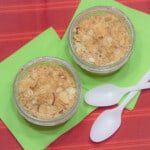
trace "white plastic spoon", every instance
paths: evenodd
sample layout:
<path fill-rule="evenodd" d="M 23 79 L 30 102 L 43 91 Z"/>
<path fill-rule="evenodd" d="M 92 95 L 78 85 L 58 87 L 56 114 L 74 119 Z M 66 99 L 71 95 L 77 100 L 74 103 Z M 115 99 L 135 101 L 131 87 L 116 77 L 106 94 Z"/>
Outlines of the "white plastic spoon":
<path fill-rule="evenodd" d="M 89 105 L 98 106 L 96 107 L 105 106 L 109 106 L 117 104 L 123 96 L 127 93 L 131 91 L 135 91 L 137 90 L 150 88 L 149 87 L 148 83 L 145 82 L 149 80 L 147 79 L 150 79 L 150 71 L 145 74 L 145 75 L 141 80 L 138 85 L 131 87 L 123 87 L 125 88 L 114 86 L 116 85 L 108 84 L 100 86 L 98 86 L 95 88 L 94 88 L 86 93 L 85 98 L 85 102 L 89 104 Z"/>
<path fill-rule="evenodd" d="M 100 142 L 105 140 L 111 136 L 117 131 L 121 124 L 121 117 L 123 110 L 128 103 L 130 102 L 137 92 L 133 91 L 135 92 L 131 92 L 120 106 L 117 106 L 116 108 L 109 110 L 104 111 L 95 121 L 91 129 L 90 136 L 91 140 L 94 142 Z"/>

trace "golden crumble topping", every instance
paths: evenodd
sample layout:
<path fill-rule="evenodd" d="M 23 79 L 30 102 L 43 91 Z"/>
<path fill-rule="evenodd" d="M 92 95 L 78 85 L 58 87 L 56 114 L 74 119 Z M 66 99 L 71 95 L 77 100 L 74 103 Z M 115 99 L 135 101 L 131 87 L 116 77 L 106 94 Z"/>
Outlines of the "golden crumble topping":
<path fill-rule="evenodd" d="M 129 47 L 130 37 L 128 32 L 125 26 L 120 20 L 120 19 L 113 15 L 109 14 L 104 14 L 106 15 L 101 15 L 89 16 L 88 18 L 84 19 L 78 23 L 78 25 L 74 28 L 73 33 L 74 45 L 76 52 L 81 58 L 89 63 L 94 64 L 98 66 L 103 66 L 111 64 L 117 61 L 121 58 L 126 54 Z"/>
<path fill-rule="evenodd" d="M 36 117 L 41 118 L 52 118 L 60 115 L 67 111 L 74 103 L 76 96 L 76 92 L 75 82 L 73 78 L 66 70 L 59 66 L 49 65 L 40 65 L 42 66 L 37 66 L 31 69 L 25 77 L 20 81 L 19 86 L 19 98 L 25 109 L 31 114 Z"/>

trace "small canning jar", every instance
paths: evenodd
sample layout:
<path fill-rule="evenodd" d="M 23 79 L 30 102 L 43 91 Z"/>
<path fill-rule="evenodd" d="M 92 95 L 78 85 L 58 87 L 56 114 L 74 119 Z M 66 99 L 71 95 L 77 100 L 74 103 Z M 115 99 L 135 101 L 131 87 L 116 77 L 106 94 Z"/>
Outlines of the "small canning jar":
<path fill-rule="evenodd" d="M 44 126 L 54 126 L 63 123 L 72 117 L 77 110 L 79 106 L 81 98 L 82 91 L 81 90 L 81 82 L 77 73 L 73 67 L 65 61 L 59 58 L 53 57 L 49 57 L 46 56 L 34 59 L 24 65 L 18 72 L 14 81 L 13 87 L 14 101 L 18 111 L 25 119 L 34 124 Z"/>
<path fill-rule="evenodd" d="M 133 26 L 130 20 L 125 13 L 114 7 L 104 6 L 95 6 L 84 11 L 79 14 L 73 21 L 70 28 L 68 38 L 69 51 L 72 57 L 77 64 L 82 68 L 88 71 L 93 73 L 104 74 L 108 74 L 114 72 L 122 67 L 129 59 L 133 51 L 134 43 L 135 39 L 135 35 Z"/>

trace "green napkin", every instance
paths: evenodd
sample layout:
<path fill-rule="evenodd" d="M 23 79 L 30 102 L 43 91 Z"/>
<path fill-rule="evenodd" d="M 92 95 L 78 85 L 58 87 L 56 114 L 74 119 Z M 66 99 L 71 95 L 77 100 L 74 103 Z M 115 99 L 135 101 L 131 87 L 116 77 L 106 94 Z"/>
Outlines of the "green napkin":
<path fill-rule="evenodd" d="M 18 113 L 12 101 L 12 84 L 15 76 L 19 68 L 26 62 L 31 59 L 35 57 L 47 55 L 50 56 L 57 56 L 62 58 L 66 60 L 72 64 L 76 69 L 79 73 L 82 82 L 83 88 L 83 96 L 89 90 L 93 87 L 100 84 L 111 83 L 116 84 L 122 86 L 127 86 L 136 84 L 139 80 L 149 68 L 150 59 L 148 59 L 148 51 L 150 47 L 148 41 L 150 33 L 149 29 L 150 23 L 150 19 L 149 15 L 133 10 L 111 0 L 93 0 L 95 1 L 87 0 L 82 0 L 76 12 L 74 17 L 80 12 L 90 7 L 97 5 L 102 5 L 115 6 L 125 12 L 129 17 L 132 21 L 135 28 L 136 34 L 135 50 L 131 58 L 127 64 L 121 69 L 115 73 L 111 75 L 107 76 L 100 76 L 88 73 L 81 69 L 71 58 L 68 51 L 67 41 L 67 37 L 68 29 L 60 43 L 60 41 L 54 31 L 49 29 L 44 32 L 36 38 L 22 48 L 13 55 L 0 64 L 0 72 L 1 70 L 0 79 L 0 101 L 2 105 L 0 107 L 0 115 L 2 119 L 7 126 L 23 147 L 25 149 L 42 149 L 52 142 L 61 135 L 70 129 L 78 123 L 91 112 L 96 108 L 92 107 L 86 104 L 83 99 L 78 110 L 75 114 L 70 120 L 63 124 L 55 127 L 42 127 L 31 124 L 22 118 Z M 128 106 L 129 109 L 133 109 L 137 99 L 137 96 Z M 143 23 L 141 26 L 141 22 Z"/>
<path fill-rule="evenodd" d="M 67 60 L 72 64 L 73 64 L 80 74 L 81 79 L 83 84 L 83 92 L 84 94 L 89 90 L 94 87 L 98 85 L 110 83 L 115 84 L 119 86 L 131 86 L 137 84 L 138 82 L 142 77 L 150 68 L 150 61 L 149 57 L 150 53 L 150 45 L 149 38 L 150 32 L 149 28 L 150 24 L 150 16 L 146 14 L 127 7 L 112 0 L 93 0 L 95 1 L 87 0 L 82 0 L 73 18 L 75 18 L 79 13 L 88 8 L 91 7 L 100 5 L 105 6 L 113 6 L 118 8 L 124 12 L 131 20 L 133 24 L 135 30 L 136 36 L 135 46 L 133 54 L 130 59 L 129 62 L 118 71 L 113 74 L 106 76 L 93 75 L 84 71 L 77 66 L 69 55 L 68 50 L 69 52 L 68 43 L 68 28 L 61 42 L 62 46 L 60 47 L 64 48 L 65 56 L 63 52 L 60 55 Z M 139 94 L 137 94 L 132 101 L 127 106 L 128 109 L 131 110 L 133 109 L 137 101 Z M 83 106 L 83 108 L 81 109 L 88 110 L 87 106 Z"/>
<path fill-rule="evenodd" d="M 13 81 L 17 72 L 23 64 L 36 57 L 43 56 L 56 56 L 57 51 L 59 51 L 59 46 L 60 40 L 55 31 L 52 28 L 45 31 L 38 36 L 34 39 L 5 60 L 1 63 L 0 64 L 0 96 L 0 114 L 1 118 L 5 124 L 16 138 L 22 146 L 25 149 L 29 149 L 33 150 L 34 149 L 39 150 L 37 149 L 42 149 L 46 146 L 52 141 L 60 135 L 63 131 L 63 130 L 58 129 L 61 127 L 50 128 L 52 127 L 42 127 L 34 125 L 31 124 L 21 117 L 17 111 L 13 102 L 12 89 Z"/>

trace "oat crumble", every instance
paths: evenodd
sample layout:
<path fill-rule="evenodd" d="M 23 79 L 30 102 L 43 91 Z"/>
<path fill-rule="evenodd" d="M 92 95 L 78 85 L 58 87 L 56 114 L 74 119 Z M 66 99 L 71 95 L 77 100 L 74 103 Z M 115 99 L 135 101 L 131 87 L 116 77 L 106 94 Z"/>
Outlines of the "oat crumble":
<path fill-rule="evenodd" d="M 80 21 L 73 31 L 74 46 L 76 52 L 81 58 L 89 63 L 94 64 L 98 66 L 103 66 L 107 65 L 112 64 L 117 61 L 121 58 L 126 54 L 129 47 L 130 41 L 130 37 L 128 32 L 125 26 L 116 16 L 110 14 L 106 14 L 104 15 L 100 15 L 90 16 L 87 18 Z"/>
<path fill-rule="evenodd" d="M 19 98 L 20 102 L 28 112 L 34 116 L 39 118 L 43 118 L 47 119 L 48 118 L 52 118 L 60 115 L 67 111 L 67 110 L 71 108 L 74 103 L 76 96 L 77 90 L 76 92 L 75 82 L 73 78 L 66 70 L 59 66 L 49 65 L 40 65 L 42 66 L 37 66 L 31 69 L 24 78 L 20 81 L 19 86 Z"/>

